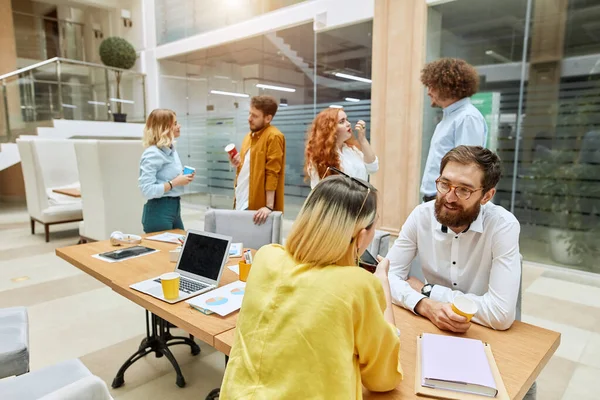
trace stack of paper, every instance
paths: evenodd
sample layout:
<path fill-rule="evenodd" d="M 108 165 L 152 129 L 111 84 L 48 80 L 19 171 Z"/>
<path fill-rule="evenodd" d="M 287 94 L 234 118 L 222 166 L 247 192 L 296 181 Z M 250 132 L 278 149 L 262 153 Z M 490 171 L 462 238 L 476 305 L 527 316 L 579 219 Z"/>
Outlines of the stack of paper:
<path fill-rule="evenodd" d="M 472 339 L 424 333 L 422 337 L 421 350 L 422 386 L 433 388 L 480 395 L 494 397 L 499 393 L 485 350 L 483 342 Z"/>
<path fill-rule="evenodd" d="M 222 316 L 225 316 L 240 309 L 244 295 L 246 282 L 236 281 L 186 301 L 189 304 L 193 307 L 204 313 L 208 310 L 216 313 Z"/>
<path fill-rule="evenodd" d="M 243 247 L 243 243 L 231 243 L 229 250 L 229 256 L 232 257 L 241 257 L 242 255 Z"/>

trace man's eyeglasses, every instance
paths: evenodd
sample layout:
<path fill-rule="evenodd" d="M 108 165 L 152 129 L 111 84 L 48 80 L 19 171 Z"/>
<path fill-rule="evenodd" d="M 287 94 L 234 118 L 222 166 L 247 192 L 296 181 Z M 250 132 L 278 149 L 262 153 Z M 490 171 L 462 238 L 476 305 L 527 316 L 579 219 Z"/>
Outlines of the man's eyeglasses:
<path fill-rule="evenodd" d="M 368 190 L 365 197 L 358 212 L 357 217 L 359 216 L 371 192 L 377 192 L 377 189 L 372 185 L 370 183 L 358 178 L 353 177 L 335 167 L 328 167 L 321 179 L 323 179 L 328 176 L 328 174 L 332 173 L 336 174 L 341 175 L 348 178 L 362 186 Z M 374 221 L 366 228 L 370 228 Z"/>
<path fill-rule="evenodd" d="M 459 199 L 464 200 L 468 200 L 472 194 L 483 189 L 483 187 L 474 190 L 467 188 L 463 186 L 459 186 L 453 185 L 449 183 L 438 178 L 435 182 L 436 182 L 436 186 L 437 190 L 440 194 L 445 195 L 453 189 L 455 194 Z"/>

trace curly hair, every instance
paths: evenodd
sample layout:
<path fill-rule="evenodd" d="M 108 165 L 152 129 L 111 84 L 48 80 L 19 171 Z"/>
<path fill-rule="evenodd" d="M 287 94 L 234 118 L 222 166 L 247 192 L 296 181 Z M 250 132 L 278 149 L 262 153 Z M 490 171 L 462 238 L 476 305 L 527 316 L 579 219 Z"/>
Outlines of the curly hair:
<path fill-rule="evenodd" d="M 305 152 L 305 164 L 304 168 L 305 176 L 305 181 L 309 181 L 309 168 L 316 168 L 319 177 L 323 177 L 328 167 L 340 168 L 340 158 L 336 147 L 337 139 L 337 133 L 338 116 L 339 112 L 344 110 L 337 108 L 327 108 L 319 113 L 313 121 L 310 129 L 307 134 L 307 142 Z M 352 137 L 344 143 L 350 146 L 358 147 L 358 141 Z"/>
<path fill-rule="evenodd" d="M 154 109 L 147 118 L 142 141 L 145 148 L 154 145 L 160 148 L 163 147 L 170 147 L 174 139 L 172 131 L 176 116 L 174 111 L 167 109 Z"/>
<path fill-rule="evenodd" d="M 479 76 L 475 68 L 463 60 L 454 58 L 443 58 L 427 64 L 421 72 L 421 82 L 427 87 L 436 90 L 442 99 L 460 99 L 471 96 L 478 91 L 479 83 Z"/>

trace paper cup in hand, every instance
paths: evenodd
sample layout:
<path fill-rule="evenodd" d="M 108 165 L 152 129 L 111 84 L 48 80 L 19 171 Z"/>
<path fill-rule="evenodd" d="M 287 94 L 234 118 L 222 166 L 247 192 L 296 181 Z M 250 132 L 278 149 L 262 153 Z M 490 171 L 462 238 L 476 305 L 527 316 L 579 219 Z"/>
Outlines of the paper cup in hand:
<path fill-rule="evenodd" d="M 452 309 L 455 313 L 467 318 L 467 322 L 470 322 L 471 319 L 478 310 L 477 304 L 472 300 L 464 296 L 459 296 L 454 299 L 452 305 Z"/>
<path fill-rule="evenodd" d="M 165 299 L 170 300 L 176 300 L 179 296 L 180 274 L 176 272 L 170 272 L 164 274 L 160 276 L 163 293 Z"/>
<path fill-rule="evenodd" d="M 234 143 L 230 143 L 225 147 L 225 151 L 228 153 L 231 158 L 234 158 L 238 153 L 237 151 Z"/>

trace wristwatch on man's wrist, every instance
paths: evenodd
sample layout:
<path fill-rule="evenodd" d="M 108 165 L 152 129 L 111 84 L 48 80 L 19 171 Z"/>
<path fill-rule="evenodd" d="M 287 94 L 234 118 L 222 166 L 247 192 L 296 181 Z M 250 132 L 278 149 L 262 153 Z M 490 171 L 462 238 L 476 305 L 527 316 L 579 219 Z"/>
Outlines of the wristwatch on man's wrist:
<path fill-rule="evenodd" d="M 421 290 L 421 294 L 422 294 L 427 297 L 430 297 L 430 295 L 434 285 L 430 284 L 425 284 Z"/>

